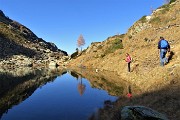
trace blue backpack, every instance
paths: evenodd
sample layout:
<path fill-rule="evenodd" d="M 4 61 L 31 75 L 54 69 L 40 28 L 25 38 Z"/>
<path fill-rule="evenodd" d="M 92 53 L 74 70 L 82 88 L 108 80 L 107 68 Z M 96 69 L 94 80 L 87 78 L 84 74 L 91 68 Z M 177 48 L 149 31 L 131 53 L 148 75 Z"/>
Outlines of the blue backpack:
<path fill-rule="evenodd" d="M 168 44 L 169 45 L 167 41 L 165 40 L 161 40 L 160 47 L 161 45 L 161 49 L 163 49 L 164 47 L 164 49 L 168 48 Z"/>

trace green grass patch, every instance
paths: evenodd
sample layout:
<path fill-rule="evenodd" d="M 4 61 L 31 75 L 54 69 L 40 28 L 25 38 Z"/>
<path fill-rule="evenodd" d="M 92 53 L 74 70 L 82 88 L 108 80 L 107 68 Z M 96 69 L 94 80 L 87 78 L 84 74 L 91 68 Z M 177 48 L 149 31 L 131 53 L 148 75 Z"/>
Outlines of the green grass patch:
<path fill-rule="evenodd" d="M 170 4 L 166 4 L 161 7 L 162 8 L 163 8 L 161 11 L 162 14 L 164 14 L 170 10 Z"/>
<path fill-rule="evenodd" d="M 162 21 L 161 20 L 159 17 L 155 17 L 151 19 L 150 22 L 152 24 L 158 24 Z"/>
<path fill-rule="evenodd" d="M 176 1 L 177 0 L 170 0 L 170 4 Z"/>
<path fill-rule="evenodd" d="M 122 40 L 118 39 L 115 39 L 107 49 L 106 48 L 105 54 L 113 53 L 114 52 L 119 49 L 123 49 L 123 47 Z"/>
<path fill-rule="evenodd" d="M 142 19 L 141 17 L 139 21 L 143 23 L 147 22 L 146 16 L 143 16 Z"/>
<path fill-rule="evenodd" d="M 170 10 L 171 5 L 169 5 L 177 0 L 171 0 L 169 3 L 162 6 L 159 8 L 163 8 L 161 11 L 162 14 L 164 14 Z"/>

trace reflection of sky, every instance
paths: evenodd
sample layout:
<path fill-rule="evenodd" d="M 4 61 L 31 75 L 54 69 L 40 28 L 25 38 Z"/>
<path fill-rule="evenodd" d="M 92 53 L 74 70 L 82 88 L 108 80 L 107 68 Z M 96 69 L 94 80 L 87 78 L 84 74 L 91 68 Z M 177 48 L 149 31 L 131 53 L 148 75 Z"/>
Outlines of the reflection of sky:
<path fill-rule="evenodd" d="M 102 107 L 105 100 L 110 100 L 115 101 L 116 97 L 109 96 L 107 92 L 103 90 L 96 89 L 92 89 L 89 83 L 86 79 L 82 79 L 82 83 L 86 86 L 84 94 L 81 96 L 78 91 L 78 85 L 81 81 L 74 78 L 68 74 L 62 76 L 57 78 L 54 82 L 46 84 L 45 86 L 36 90 L 33 95 L 17 106 L 14 107 L 10 110 L 9 110 L 7 114 L 2 117 L 2 120 L 55 120 L 83 120 L 88 118 L 97 108 Z"/>

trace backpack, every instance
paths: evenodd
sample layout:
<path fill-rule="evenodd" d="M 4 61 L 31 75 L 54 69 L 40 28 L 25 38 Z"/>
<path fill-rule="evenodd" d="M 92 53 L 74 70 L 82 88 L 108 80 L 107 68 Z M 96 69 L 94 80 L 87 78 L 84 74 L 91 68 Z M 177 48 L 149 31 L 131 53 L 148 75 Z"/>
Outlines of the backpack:
<path fill-rule="evenodd" d="M 168 48 L 169 45 L 167 41 L 165 40 L 161 40 L 160 46 L 162 50 L 164 47 L 164 49 Z"/>

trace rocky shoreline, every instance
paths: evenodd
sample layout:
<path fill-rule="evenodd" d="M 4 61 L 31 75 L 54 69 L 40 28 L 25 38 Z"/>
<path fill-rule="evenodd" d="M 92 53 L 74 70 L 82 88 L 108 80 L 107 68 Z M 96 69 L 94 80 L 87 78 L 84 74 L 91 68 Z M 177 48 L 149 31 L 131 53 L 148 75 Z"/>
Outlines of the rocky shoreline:
<path fill-rule="evenodd" d="M 64 56 L 60 58 L 62 59 L 56 59 L 51 57 L 51 58 L 42 60 L 38 60 L 21 55 L 16 55 L 12 56 L 12 57 L 5 60 L 0 59 L 0 67 L 4 69 L 9 69 L 22 68 L 26 67 L 26 68 L 30 67 L 29 68 L 33 67 L 31 68 L 55 68 L 59 66 L 60 67 L 65 67 L 67 65 L 69 57 L 68 56 Z"/>

